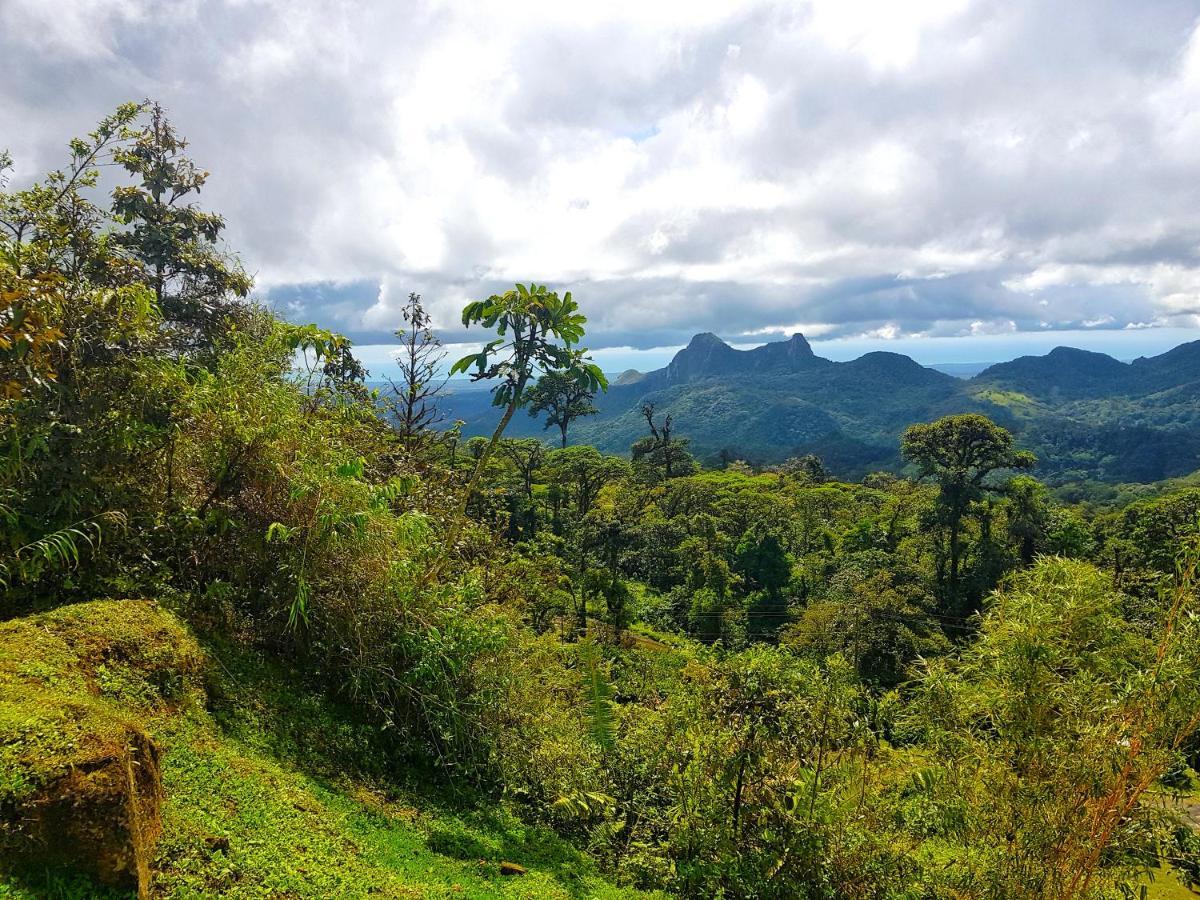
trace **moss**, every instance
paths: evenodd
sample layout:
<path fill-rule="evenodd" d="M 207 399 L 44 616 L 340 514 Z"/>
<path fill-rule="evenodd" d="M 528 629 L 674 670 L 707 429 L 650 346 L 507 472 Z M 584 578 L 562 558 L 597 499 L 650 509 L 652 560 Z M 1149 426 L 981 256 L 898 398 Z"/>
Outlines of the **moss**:
<path fill-rule="evenodd" d="M 25 862 L 63 860 L 76 861 L 111 883 L 144 883 L 148 876 L 149 855 L 160 830 L 161 790 L 158 747 L 151 734 L 154 724 L 173 712 L 197 680 L 203 658 L 200 648 L 173 616 L 149 602 L 129 600 L 85 603 L 0 625 L 0 846 L 8 856 Z"/>
<path fill-rule="evenodd" d="M 324 695 L 306 687 L 302 674 L 236 645 L 217 643 L 206 647 L 208 704 L 182 701 L 199 698 L 200 651 L 174 619 L 151 605 L 95 603 L 0 626 L 0 693 L 16 694 L 32 685 L 41 700 L 18 713 L 24 719 L 45 712 L 51 698 L 80 704 L 113 747 L 132 735 L 150 735 L 161 773 L 161 831 L 146 886 L 153 897 L 409 897 L 616 898 L 636 895 L 606 882 L 586 854 L 546 829 L 528 826 L 510 811 L 483 797 L 480 803 L 431 789 L 425 772 L 406 779 L 384 755 L 393 743 Z M 110 891 L 73 866 L 0 869 L 0 899 L 129 897 L 132 890 Z M 65 760 L 68 735 L 58 720 L 47 718 L 8 759 L 19 762 L 28 783 L 67 785 L 57 764 L 39 765 L 29 757 L 48 747 Z M 507 878 L 500 873 L 502 861 L 520 864 L 527 873 Z"/>

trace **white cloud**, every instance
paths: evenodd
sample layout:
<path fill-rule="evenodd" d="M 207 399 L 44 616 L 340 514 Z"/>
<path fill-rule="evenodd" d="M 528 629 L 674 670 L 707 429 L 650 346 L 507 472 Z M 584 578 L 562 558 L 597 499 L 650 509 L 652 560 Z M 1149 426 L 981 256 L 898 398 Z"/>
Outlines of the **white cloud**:
<path fill-rule="evenodd" d="M 691 331 L 714 330 L 731 337 L 789 333 L 798 321 L 809 335 L 879 337 L 1194 324 L 1200 312 L 1200 9 L 1167 1 L 1140 4 L 1136 18 L 1122 3 L 937 0 L 906 4 L 872 0 L 564 4 L 547 0 L 499 3 L 216 0 L 165 4 L 152 0 L 8 0 L 0 5 L 0 76 L 10 88 L 0 106 L 0 129 L 24 179 L 61 162 L 63 144 L 120 101 L 152 95 L 164 102 L 212 177 L 203 199 L 226 215 L 231 242 L 280 309 L 381 341 L 398 323 L 398 299 L 421 291 L 446 329 L 454 330 L 456 305 L 521 278 L 575 287 L 590 316 L 592 345 L 653 347 L 682 341 Z"/>
<path fill-rule="evenodd" d="M 869 65 L 880 70 L 906 67 L 913 63 L 919 51 L 923 33 L 960 13 L 968 5 L 962 0 L 925 0 L 921 2 L 899 3 L 888 0 L 816 0 L 812 4 L 812 26 L 817 35 L 837 50 L 860 54 Z"/>

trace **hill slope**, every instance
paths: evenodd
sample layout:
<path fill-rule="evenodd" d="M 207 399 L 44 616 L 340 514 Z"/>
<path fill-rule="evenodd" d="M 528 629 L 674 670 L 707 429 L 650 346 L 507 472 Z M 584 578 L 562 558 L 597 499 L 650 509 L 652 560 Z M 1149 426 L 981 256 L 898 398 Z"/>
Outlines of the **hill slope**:
<path fill-rule="evenodd" d="M 305 691 L 303 677 L 228 644 L 201 649 L 174 615 L 143 601 L 102 601 L 0 623 L 0 898 L 131 898 L 136 881 L 153 897 L 623 897 L 635 895 L 600 879 L 591 860 L 548 830 L 527 826 L 494 802 L 476 808 L 417 786 L 408 788 L 368 770 L 385 765 L 382 756 L 372 756 L 373 730 L 356 722 L 318 693 Z M 123 762 L 133 746 L 142 749 L 131 770 L 139 771 L 140 812 L 148 823 L 143 875 L 132 870 L 138 842 L 125 826 Z M 527 872 L 509 878 L 501 873 L 501 861 L 519 863 Z M 66 819 L 54 817 L 58 805 L 70 812 Z"/>
<path fill-rule="evenodd" d="M 1050 480 L 1151 481 L 1182 475 L 1200 468 L 1200 341 L 1186 344 L 1160 356 L 1124 363 L 1106 355 L 1062 347 L 1042 356 L 1028 356 L 989 367 L 971 379 L 960 379 L 924 366 L 901 354 L 874 352 L 845 363 L 817 357 L 802 335 L 741 352 L 709 333 L 697 335 L 665 368 L 648 373 L 624 372 L 596 402 L 601 414 L 572 425 L 571 440 L 621 454 L 646 430 L 639 408 L 647 401 L 674 417 L 676 434 L 689 436 L 694 453 L 710 461 L 722 452 L 762 464 L 809 452 L 820 454 L 833 471 L 852 477 L 876 468 L 899 468 L 898 437 L 907 425 L 957 412 L 981 412 L 1016 432 L 1022 443 L 1040 455 L 1039 475 Z M 489 434 L 497 417 L 486 392 L 474 386 L 457 388 L 442 404 L 450 419 L 464 419 L 466 434 Z M 511 436 L 543 436 L 540 422 L 519 414 L 508 429 Z"/>

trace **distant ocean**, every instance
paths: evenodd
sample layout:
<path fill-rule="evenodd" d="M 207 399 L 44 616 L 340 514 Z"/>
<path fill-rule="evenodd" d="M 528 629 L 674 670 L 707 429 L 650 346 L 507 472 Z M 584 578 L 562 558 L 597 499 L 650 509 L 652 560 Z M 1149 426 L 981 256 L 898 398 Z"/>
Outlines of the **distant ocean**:
<path fill-rule="evenodd" d="M 928 364 L 927 367 L 959 378 L 968 379 L 994 364 L 993 362 L 963 362 L 961 363 L 936 363 Z"/>

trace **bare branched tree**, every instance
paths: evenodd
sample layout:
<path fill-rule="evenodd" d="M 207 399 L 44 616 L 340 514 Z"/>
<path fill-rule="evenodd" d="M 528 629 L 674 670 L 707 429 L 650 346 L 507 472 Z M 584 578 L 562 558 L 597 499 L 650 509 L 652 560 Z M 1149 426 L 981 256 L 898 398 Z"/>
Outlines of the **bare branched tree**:
<path fill-rule="evenodd" d="M 387 402 L 397 431 L 406 445 L 410 446 L 444 418 L 437 405 L 437 400 L 449 377 L 443 373 L 442 362 L 446 355 L 439 340 L 432 330 L 431 318 L 424 308 L 419 294 L 411 292 L 402 310 L 405 325 L 395 332 L 401 343 L 400 349 L 395 358 L 400 374 L 398 379 L 389 379 L 392 393 Z"/>

